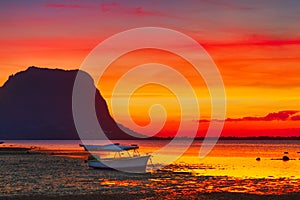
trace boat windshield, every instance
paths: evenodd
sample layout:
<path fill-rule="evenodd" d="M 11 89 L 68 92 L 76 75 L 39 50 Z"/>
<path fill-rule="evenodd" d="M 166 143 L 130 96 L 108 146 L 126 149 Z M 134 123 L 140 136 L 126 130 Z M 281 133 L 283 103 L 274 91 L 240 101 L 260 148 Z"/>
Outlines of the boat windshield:
<path fill-rule="evenodd" d="M 118 144 L 101 145 L 80 145 L 84 147 L 86 151 L 111 151 L 113 152 L 126 151 L 139 149 L 139 146 L 137 145 L 126 146 L 124 145 L 120 145 L 117 143 Z"/>

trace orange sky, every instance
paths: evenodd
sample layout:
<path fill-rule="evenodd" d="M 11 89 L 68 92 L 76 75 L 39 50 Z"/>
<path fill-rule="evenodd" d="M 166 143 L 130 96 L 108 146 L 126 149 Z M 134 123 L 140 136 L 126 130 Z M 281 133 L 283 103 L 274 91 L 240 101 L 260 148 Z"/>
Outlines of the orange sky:
<path fill-rule="evenodd" d="M 254 2 L 249 0 L 224 2 L 210 0 L 175 2 L 171 5 L 164 1 L 77 1 L 73 0 L 55 1 L 3 1 L 0 5 L 0 24 L 2 28 L 0 35 L 0 86 L 6 81 L 9 75 L 25 69 L 31 65 L 50 68 L 75 69 L 79 67 L 90 51 L 103 40 L 116 33 L 132 28 L 148 26 L 155 26 L 169 28 L 185 33 L 203 45 L 219 68 L 225 85 L 227 97 L 227 118 L 241 118 L 247 116 L 265 116 L 270 113 L 286 110 L 300 110 L 300 27 L 295 25 L 299 23 L 300 17 L 298 13 L 300 6 L 299 1 L 290 1 L 286 3 L 282 1 L 258 1 Z M 156 50 L 142 50 L 124 55 L 112 64 L 100 82 L 99 89 L 109 103 L 113 86 L 124 72 L 135 65 L 153 62 L 160 63 L 171 66 L 187 77 L 195 89 L 199 89 L 197 94 L 201 105 L 201 119 L 210 119 L 210 107 L 208 91 L 202 79 L 192 69 L 187 62 L 170 53 Z M 145 125 L 149 122 L 148 109 L 154 103 L 161 103 L 166 106 L 168 122 L 161 134 L 166 136 L 172 135 L 177 128 L 179 119 L 178 103 L 170 91 L 156 85 L 147 85 L 136 92 L 131 100 L 130 109 L 134 121 L 140 125 Z M 226 122 L 223 134 L 240 136 L 255 135 L 300 135 L 300 121 L 289 119 L 284 120 L 256 121 L 244 121 Z M 123 113 L 117 113 L 121 123 L 130 127 Z M 138 131 L 142 130 L 148 134 L 153 134 L 153 130 L 134 129 Z M 185 119 L 192 123 L 197 123 L 197 119 Z M 156 71 L 157 76 L 164 75 L 162 71 Z M 167 80 L 173 78 L 166 75 Z M 143 74 L 137 78 L 143 79 Z M 134 80 L 126 84 L 133 84 Z M 205 121 L 202 126 L 207 126 Z M 188 129 L 185 135 L 189 135 Z"/>

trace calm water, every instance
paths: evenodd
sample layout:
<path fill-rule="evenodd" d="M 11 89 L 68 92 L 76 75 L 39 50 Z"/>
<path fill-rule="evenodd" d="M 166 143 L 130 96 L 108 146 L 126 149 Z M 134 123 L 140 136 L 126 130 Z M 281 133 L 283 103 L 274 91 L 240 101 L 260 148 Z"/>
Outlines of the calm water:
<path fill-rule="evenodd" d="M 236 141 L 220 141 L 207 157 L 199 159 L 198 155 L 202 142 L 197 141 L 177 160 L 172 164 L 165 167 L 161 170 L 149 174 L 139 175 L 125 174 L 121 172 L 93 170 L 89 169 L 83 161 L 87 155 L 83 154 L 83 150 L 78 145 L 80 141 L 6 141 L 2 146 L 19 146 L 26 147 L 35 146 L 40 151 L 51 152 L 55 155 L 33 154 L 18 155 L 12 154 L 0 155 L 0 195 L 41 194 L 66 194 L 100 192 L 114 192 L 119 191 L 145 192 L 150 191 L 165 195 L 177 197 L 181 195 L 190 195 L 202 192 L 241 192 L 257 194 L 280 194 L 300 191 L 300 141 L 243 141 Z M 114 141 L 124 144 L 139 143 L 141 153 L 152 153 L 152 159 L 153 165 L 149 165 L 149 171 L 154 167 L 164 166 L 166 157 L 172 157 L 182 145 L 180 141 L 169 151 L 163 155 L 157 154 L 156 151 L 166 145 L 169 141 Z M 291 160 L 285 162 L 279 159 L 283 156 L 285 151 Z M 256 157 L 260 157 L 262 161 L 256 161 Z M 101 140 L 96 142 L 101 145 Z"/>

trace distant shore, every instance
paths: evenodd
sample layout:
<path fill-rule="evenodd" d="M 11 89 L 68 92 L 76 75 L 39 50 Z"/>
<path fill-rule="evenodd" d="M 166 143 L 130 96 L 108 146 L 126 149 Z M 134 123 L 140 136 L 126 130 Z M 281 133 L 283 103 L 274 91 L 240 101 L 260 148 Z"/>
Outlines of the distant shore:
<path fill-rule="evenodd" d="M 78 200 L 76 199 L 85 200 L 91 200 L 89 199 L 98 200 L 112 200 L 119 199 L 126 200 L 145 199 L 149 200 L 159 199 L 163 199 L 167 198 L 163 195 L 154 193 L 150 193 L 132 194 L 130 192 L 126 193 L 106 194 L 98 194 L 89 194 L 75 195 L 57 196 L 45 195 L 23 196 L 19 196 L 1 197 L 1 199 L 6 200 L 64 200 Z M 208 200 L 241 200 L 239 199 L 248 200 L 300 200 L 300 193 L 296 193 L 280 195 L 255 195 L 251 194 L 235 193 L 222 192 L 220 193 L 204 193 L 206 194 L 201 193 L 195 196 L 194 195 L 195 199 Z M 189 195 L 184 197 L 180 197 L 180 199 L 190 199 Z"/>
<path fill-rule="evenodd" d="M 197 137 L 193 139 L 195 140 L 205 140 L 203 139 L 212 140 L 247 140 L 300 140 L 300 135 L 299 137 L 294 136 L 288 137 L 274 137 L 266 136 L 248 137 L 234 137 L 227 136 L 229 137 L 221 137 L 217 138 L 211 137 Z M 150 137 L 152 138 L 147 138 L 144 140 L 173 140 L 174 138 L 175 137 L 169 137 L 165 138 L 159 137 Z M 193 138 L 184 137 L 180 137 L 182 138 L 175 138 L 177 139 L 191 139 Z"/>
<path fill-rule="evenodd" d="M 198 140 L 202 140 L 206 139 L 211 140 L 253 140 L 300 140 L 300 136 L 291 136 L 287 137 L 275 136 L 276 137 L 265 136 L 245 137 L 225 136 L 227 137 L 221 137 L 217 138 L 211 137 L 198 137 L 194 138 L 184 137 L 177 137 L 176 138 L 176 139 L 181 140 L 189 139 Z M 72 140 L 77 141 L 81 139 L 77 138 L 79 139 L 58 139 L 60 138 L 54 139 L 50 139 L 44 138 L 46 139 L 6 139 L 6 141 L 32 141 L 36 140 L 39 141 L 46 140 L 53 141 L 57 140 L 66 141 L 70 140 L 71 142 Z M 123 140 L 167 140 L 173 140 L 175 137 L 151 137 L 147 138 L 143 138 L 127 139 L 120 139 Z"/>

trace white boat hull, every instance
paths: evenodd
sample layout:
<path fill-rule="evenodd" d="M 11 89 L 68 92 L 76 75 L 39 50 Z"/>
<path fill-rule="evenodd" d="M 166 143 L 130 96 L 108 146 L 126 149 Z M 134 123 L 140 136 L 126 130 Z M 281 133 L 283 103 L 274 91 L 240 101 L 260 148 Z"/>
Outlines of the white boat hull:
<path fill-rule="evenodd" d="M 126 172 L 135 173 L 145 173 L 146 171 L 147 163 L 150 157 L 150 155 L 145 155 L 147 156 L 142 156 L 123 158 L 119 158 L 115 159 L 113 158 L 109 159 L 89 160 L 88 161 L 88 166 L 92 168 L 101 169 L 113 169 Z"/>

